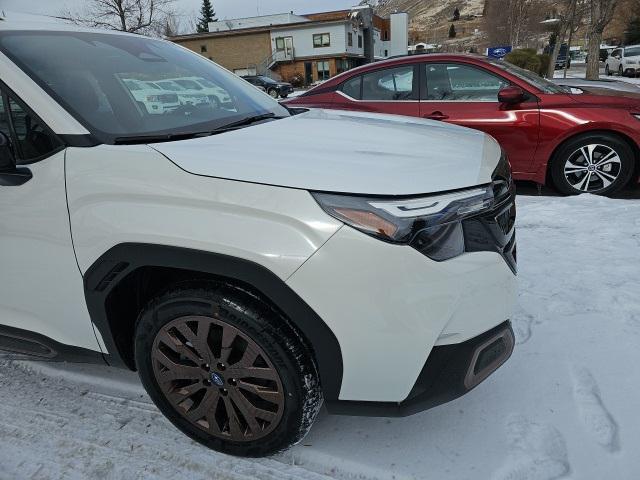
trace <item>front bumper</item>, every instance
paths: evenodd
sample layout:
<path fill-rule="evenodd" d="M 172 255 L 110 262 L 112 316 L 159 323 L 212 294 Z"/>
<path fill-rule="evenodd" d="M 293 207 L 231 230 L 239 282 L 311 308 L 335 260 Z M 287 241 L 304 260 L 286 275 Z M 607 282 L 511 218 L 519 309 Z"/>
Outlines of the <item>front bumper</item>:
<path fill-rule="evenodd" d="M 410 246 L 388 244 L 344 225 L 287 280 L 287 285 L 310 306 L 333 332 L 340 346 L 343 364 L 341 386 L 338 398 L 324 398 L 328 402 L 336 400 L 401 403 L 409 397 L 433 347 L 463 343 L 490 330 L 513 316 L 516 291 L 516 277 L 500 252 L 491 251 L 475 251 L 441 262 L 433 261 Z M 322 345 L 314 345 L 314 349 L 323 349 Z"/>
<path fill-rule="evenodd" d="M 465 342 L 458 344 L 434 347 L 429 356 L 409 396 L 401 402 L 333 401 L 325 401 L 329 413 L 362 416 L 399 417 L 408 416 L 453 400 L 469 392 L 505 363 L 511 355 L 515 344 L 513 332 L 509 320 L 487 332 Z"/>

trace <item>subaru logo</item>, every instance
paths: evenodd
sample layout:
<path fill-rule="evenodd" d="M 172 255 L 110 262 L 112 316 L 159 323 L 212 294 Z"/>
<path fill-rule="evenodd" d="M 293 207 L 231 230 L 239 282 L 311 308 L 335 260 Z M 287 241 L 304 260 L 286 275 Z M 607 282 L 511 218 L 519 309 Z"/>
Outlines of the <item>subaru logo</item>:
<path fill-rule="evenodd" d="M 215 386 L 222 387 L 224 384 L 224 380 L 222 376 L 217 373 L 213 372 L 211 374 L 211 380 L 212 384 L 217 385 Z"/>

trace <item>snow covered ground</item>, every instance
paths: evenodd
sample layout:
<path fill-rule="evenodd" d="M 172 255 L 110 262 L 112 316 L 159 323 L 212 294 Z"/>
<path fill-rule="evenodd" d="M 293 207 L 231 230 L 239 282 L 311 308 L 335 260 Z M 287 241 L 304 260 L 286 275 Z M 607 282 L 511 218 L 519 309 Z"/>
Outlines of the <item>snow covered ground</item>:
<path fill-rule="evenodd" d="M 208 451 L 181 435 L 155 409 L 132 373 L 107 368 L 29 362 L 6 356 L 0 359 L 0 479 L 222 479 L 229 480 L 400 479 L 548 480 L 568 477 L 575 480 L 636 479 L 640 470 L 640 318 L 640 190 L 635 190 L 619 200 L 587 196 L 568 198 L 529 195 L 520 197 L 518 222 L 520 283 L 519 303 L 514 322 L 518 345 L 511 360 L 484 383 L 464 397 L 432 410 L 404 419 L 341 417 L 322 414 L 304 443 L 277 457 L 257 460 L 238 459 Z"/>

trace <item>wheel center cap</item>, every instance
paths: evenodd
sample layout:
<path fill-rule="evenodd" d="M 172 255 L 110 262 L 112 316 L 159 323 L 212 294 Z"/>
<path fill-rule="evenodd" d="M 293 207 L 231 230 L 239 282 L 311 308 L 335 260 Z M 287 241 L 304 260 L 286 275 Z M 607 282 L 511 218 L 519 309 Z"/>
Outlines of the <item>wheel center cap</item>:
<path fill-rule="evenodd" d="M 223 377 L 217 373 L 213 371 L 210 375 L 211 380 L 212 384 L 217 385 L 215 386 L 221 387 L 223 386 L 225 382 Z"/>
<path fill-rule="evenodd" d="M 595 171 L 596 168 L 595 165 L 589 165 L 588 168 L 587 168 L 589 172 L 591 172 Z"/>

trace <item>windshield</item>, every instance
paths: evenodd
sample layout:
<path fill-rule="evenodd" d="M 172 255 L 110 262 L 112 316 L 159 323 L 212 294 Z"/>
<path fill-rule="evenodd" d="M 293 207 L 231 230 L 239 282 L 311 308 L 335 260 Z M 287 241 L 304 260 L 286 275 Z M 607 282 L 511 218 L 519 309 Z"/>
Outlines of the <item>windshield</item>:
<path fill-rule="evenodd" d="M 277 84 L 277 82 L 271 78 L 267 77 L 260 77 L 258 78 L 264 82 L 264 83 L 273 84 Z"/>
<path fill-rule="evenodd" d="M 625 57 L 629 57 L 640 56 L 640 46 L 635 46 L 633 47 L 629 47 L 625 48 Z"/>
<path fill-rule="evenodd" d="M 544 93 L 549 94 L 566 94 L 568 92 L 560 86 L 548 80 L 543 78 L 532 72 L 516 66 L 505 61 L 493 60 L 488 60 L 492 65 L 496 66 L 517 77 L 532 85 Z"/>
<path fill-rule="evenodd" d="M 124 138 L 201 133 L 218 129 L 254 116 L 270 114 L 279 117 L 290 116 L 286 109 L 238 77 L 204 58 L 172 43 L 138 36 L 106 33 L 21 31 L 0 33 L 0 50 L 22 69 L 88 129 L 95 136 L 104 143 L 113 143 Z M 207 92 L 199 85 L 199 81 L 216 88 Z"/>

